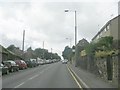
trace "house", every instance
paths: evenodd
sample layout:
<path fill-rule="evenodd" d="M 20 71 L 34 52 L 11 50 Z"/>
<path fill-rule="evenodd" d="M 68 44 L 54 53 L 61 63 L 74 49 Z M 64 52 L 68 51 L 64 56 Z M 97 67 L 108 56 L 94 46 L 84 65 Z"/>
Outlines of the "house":
<path fill-rule="evenodd" d="M 96 42 L 100 39 L 99 38 L 107 36 L 112 36 L 113 38 L 113 40 L 118 40 L 118 20 L 120 17 L 120 15 L 117 16 L 106 23 L 97 34 L 93 37 L 92 42 Z"/>
<path fill-rule="evenodd" d="M 5 61 L 11 59 L 13 60 L 18 59 L 22 59 L 22 58 L 11 51 L 5 48 L 1 45 L 0 46 L 0 61 Z"/>

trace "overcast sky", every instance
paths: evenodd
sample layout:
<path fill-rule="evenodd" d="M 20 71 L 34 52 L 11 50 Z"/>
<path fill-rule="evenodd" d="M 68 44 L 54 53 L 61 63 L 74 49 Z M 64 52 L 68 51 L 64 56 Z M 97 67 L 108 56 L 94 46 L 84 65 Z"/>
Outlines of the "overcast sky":
<path fill-rule="evenodd" d="M 24 29 L 25 31 L 25 49 L 26 49 L 31 46 L 33 49 L 38 48 L 42 48 L 43 42 L 44 40 L 45 49 L 51 50 L 52 47 L 53 49 L 54 54 L 56 52 L 60 55 L 62 55 L 62 51 L 63 51 L 65 46 L 70 44 L 70 41 L 65 38 L 71 38 L 72 40 L 72 46 L 74 43 L 74 10 L 78 11 L 77 12 L 77 21 L 78 41 L 83 38 L 87 39 L 89 42 L 94 37 L 103 25 L 118 14 L 118 1 L 120 0 L 108 0 L 103 2 L 102 0 L 84 0 L 86 1 L 79 0 L 79 2 L 76 0 L 68 1 L 68 0 L 65 2 L 64 0 L 56 2 L 54 0 L 50 1 L 45 0 L 46 2 L 35 0 L 23 0 L 18 2 L 18 0 L 0 0 L 0 38 L 1 36 L 0 44 L 4 46 L 4 47 L 8 47 L 9 45 L 13 44 L 18 47 L 22 48 L 22 34 Z M 69 8 L 70 12 L 66 13 L 65 14 L 64 10 Z"/>

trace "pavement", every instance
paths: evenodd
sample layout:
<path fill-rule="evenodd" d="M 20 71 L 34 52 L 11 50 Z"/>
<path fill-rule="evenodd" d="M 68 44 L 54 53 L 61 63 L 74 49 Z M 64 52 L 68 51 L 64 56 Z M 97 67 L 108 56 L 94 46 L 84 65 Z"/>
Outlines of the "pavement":
<path fill-rule="evenodd" d="M 80 68 L 76 67 L 73 65 L 69 63 L 68 64 L 68 65 L 71 70 L 75 76 L 78 80 L 80 84 L 81 84 L 83 88 L 90 88 L 88 89 L 93 88 L 105 88 L 112 89 L 116 89 L 119 88 L 115 86 L 110 83 L 106 82 L 100 78 L 93 74 L 87 71 Z"/>

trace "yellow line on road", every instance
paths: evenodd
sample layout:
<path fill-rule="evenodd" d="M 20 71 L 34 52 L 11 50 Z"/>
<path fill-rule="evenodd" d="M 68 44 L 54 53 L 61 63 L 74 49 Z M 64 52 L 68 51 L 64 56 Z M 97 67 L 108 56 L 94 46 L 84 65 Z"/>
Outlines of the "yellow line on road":
<path fill-rule="evenodd" d="M 68 70 L 75 81 L 81 90 L 83 90 L 81 85 L 80 85 L 78 81 L 73 74 L 68 67 L 67 65 Z"/>
<path fill-rule="evenodd" d="M 78 79 L 79 81 L 80 79 L 80 81 L 83 85 L 85 88 L 91 88 L 84 82 L 83 81 L 74 71 L 74 69 L 73 71 L 71 67 L 70 69 L 75 75 Z"/>

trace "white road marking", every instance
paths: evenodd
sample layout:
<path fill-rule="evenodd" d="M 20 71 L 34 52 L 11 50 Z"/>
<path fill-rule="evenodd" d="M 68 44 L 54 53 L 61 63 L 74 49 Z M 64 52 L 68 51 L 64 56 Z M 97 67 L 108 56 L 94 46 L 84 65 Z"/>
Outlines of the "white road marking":
<path fill-rule="evenodd" d="M 38 74 L 36 75 L 32 76 L 34 77 L 29 78 L 29 80 L 33 79 L 39 76 Z"/>
<path fill-rule="evenodd" d="M 24 84 L 26 82 L 22 82 L 22 83 L 14 87 L 15 88 L 17 88 Z"/>
<path fill-rule="evenodd" d="M 27 82 L 28 81 L 33 79 L 37 77 L 41 74 L 53 66 L 49 66 L 51 67 L 48 67 L 43 70 L 38 74 L 33 76 L 27 80 L 16 86 L 13 88 L 17 88 L 21 86 Z"/>
<path fill-rule="evenodd" d="M 52 68 L 50 67 L 52 66 L 48 67 L 43 70 L 38 74 L 33 76 L 26 81 L 31 80 L 37 77 L 44 72 L 50 68 Z"/>

